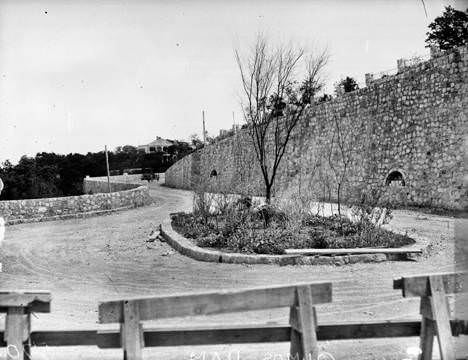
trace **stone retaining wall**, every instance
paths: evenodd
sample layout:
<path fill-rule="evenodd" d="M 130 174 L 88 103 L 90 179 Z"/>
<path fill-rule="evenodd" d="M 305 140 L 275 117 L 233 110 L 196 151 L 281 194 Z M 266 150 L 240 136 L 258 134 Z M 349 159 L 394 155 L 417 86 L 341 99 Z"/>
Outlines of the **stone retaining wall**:
<path fill-rule="evenodd" d="M 119 179 L 111 177 L 113 193 L 103 193 L 102 190 L 107 188 L 107 178 L 86 178 L 84 181 L 84 187 L 87 191 L 87 195 L 52 198 L 18 200 L 8 201 L 0 201 L 0 216 L 4 217 L 7 224 L 14 224 L 28 222 L 34 222 L 90 216 L 100 214 L 147 205 L 152 202 L 148 188 L 139 183 L 119 182 Z"/>
<path fill-rule="evenodd" d="M 337 127 L 346 149 L 352 149 L 353 157 L 347 169 L 341 199 L 352 203 L 362 190 L 376 189 L 385 191 L 387 197 L 396 204 L 463 210 L 468 208 L 468 189 L 463 182 L 464 175 L 468 172 L 468 165 L 463 158 L 467 150 L 465 140 L 468 136 L 468 48 L 464 46 L 434 57 L 427 61 L 408 67 L 401 67 L 398 74 L 370 81 L 365 88 L 344 94 L 330 101 L 312 106 L 294 130 L 277 174 L 274 191 L 277 195 L 308 194 L 330 201 L 336 200 L 337 178 L 341 177 L 342 162 L 337 141 Z M 174 164 L 166 173 L 166 185 L 193 190 L 195 184 L 203 184 L 211 192 L 236 193 L 254 195 L 261 195 L 263 190 L 263 180 L 247 129 L 235 135 L 191 154 Z M 333 173 L 338 170 L 339 176 Z"/>

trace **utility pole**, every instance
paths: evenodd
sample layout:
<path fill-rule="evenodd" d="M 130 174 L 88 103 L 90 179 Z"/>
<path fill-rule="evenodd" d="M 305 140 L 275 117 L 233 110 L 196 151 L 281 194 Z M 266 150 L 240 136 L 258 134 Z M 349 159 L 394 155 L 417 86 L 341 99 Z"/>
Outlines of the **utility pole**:
<path fill-rule="evenodd" d="M 110 175 L 109 165 L 108 156 L 107 145 L 105 145 L 105 154 L 106 164 L 107 174 L 108 190 L 109 194 L 111 192 Z"/>
<path fill-rule="evenodd" d="M 206 138 L 205 121 L 205 113 L 203 109 L 202 111 L 203 127 L 203 144 L 206 145 Z"/>

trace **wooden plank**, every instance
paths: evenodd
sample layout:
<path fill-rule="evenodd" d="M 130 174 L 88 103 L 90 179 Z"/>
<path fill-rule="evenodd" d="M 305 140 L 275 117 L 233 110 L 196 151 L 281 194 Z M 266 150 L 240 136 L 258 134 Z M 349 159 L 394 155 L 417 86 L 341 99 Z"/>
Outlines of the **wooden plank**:
<path fill-rule="evenodd" d="M 93 346 L 98 345 L 100 337 L 97 330 L 66 330 L 38 331 L 33 331 L 31 334 L 31 342 L 32 346 L 48 346 L 52 347 L 57 346 Z M 121 348 L 120 339 L 120 331 L 116 329 L 113 331 L 112 336 L 114 339 L 115 348 Z M 1 342 L 0 346 L 3 346 Z"/>
<path fill-rule="evenodd" d="M 296 295 L 295 304 L 290 307 L 290 312 L 289 321 L 291 329 L 290 332 L 290 358 L 295 359 L 304 359 L 304 354 L 302 344 L 302 329 L 300 317 L 298 311 L 298 304 L 297 293 Z"/>
<path fill-rule="evenodd" d="M 139 306 L 138 302 L 132 301 L 124 301 L 123 312 L 123 322 L 121 326 L 122 346 L 124 354 L 124 360 L 142 360 L 142 349 L 144 346 L 143 333 L 142 328 L 140 323 Z"/>
<path fill-rule="evenodd" d="M 31 351 L 31 343 L 30 339 L 31 329 L 31 313 L 27 310 L 26 309 L 25 322 L 25 329 L 24 336 L 23 340 L 26 341 L 23 343 L 24 349 L 24 360 L 28 360 L 32 358 Z"/>
<path fill-rule="evenodd" d="M 290 327 L 287 325 L 254 325 L 252 326 L 227 326 L 203 327 L 163 328 L 144 329 L 144 339 L 145 347 L 178 346 L 209 345 L 224 344 L 261 343 L 287 342 L 290 338 Z M 97 345 L 102 348 L 120 348 L 120 338 L 116 336 L 117 330 L 98 331 L 99 340 Z"/>
<path fill-rule="evenodd" d="M 423 297 L 431 295 L 427 280 L 429 275 L 425 274 L 426 275 L 421 275 L 404 277 L 394 280 L 394 289 L 401 289 L 404 297 Z M 431 277 L 441 277 L 444 287 L 445 294 L 450 294 L 467 292 L 468 277 L 468 273 L 464 272 L 465 273 L 448 273 L 430 274 Z"/>
<path fill-rule="evenodd" d="M 129 299 L 138 303 L 140 311 L 140 320 L 146 320 L 164 318 L 214 314 L 265 309 L 292 306 L 295 298 L 294 292 L 296 285 L 228 291 L 196 294 L 164 296 Z M 99 303 L 99 323 L 107 323 L 122 322 L 122 312 L 123 300 L 113 301 Z M 327 303 L 331 301 L 332 286 L 330 282 L 321 282 L 317 283 L 300 285 L 310 286 L 312 291 L 312 299 L 315 304 Z"/>
<path fill-rule="evenodd" d="M 304 356 L 302 344 L 302 335 L 297 329 L 291 328 L 290 337 L 290 353 L 289 358 L 294 359 L 304 359 Z"/>
<path fill-rule="evenodd" d="M 315 311 L 314 312 L 311 288 L 307 286 L 303 286 L 301 287 L 297 287 L 298 303 L 298 313 L 300 320 L 301 332 L 302 352 L 306 357 L 308 359 L 313 360 L 317 360 L 319 352 L 317 341 Z"/>
<path fill-rule="evenodd" d="M 22 307 L 10 307 L 7 313 L 5 323 L 5 328 L 4 339 L 7 345 L 6 358 L 8 360 L 16 360 L 24 358 L 24 352 L 23 343 L 28 337 L 28 333 L 29 327 L 27 323 L 27 318 L 25 314 L 25 309 Z"/>
<path fill-rule="evenodd" d="M 28 307 L 29 311 L 36 312 L 50 312 L 51 293 L 47 291 L 36 291 L 32 292 L 17 290 L 0 290 L 0 312 L 4 313 L 7 312 L 9 307 Z"/>
<path fill-rule="evenodd" d="M 420 360 L 432 360 L 433 347 L 435 331 L 434 325 L 434 321 L 430 319 L 423 317 L 421 325 L 420 346 L 421 352 Z"/>
<path fill-rule="evenodd" d="M 290 307 L 289 321 L 289 326 L 290 324 L 291 328 L 296 330 L 299 332 L 301 332 L 301 327 L 300 318 L 298 314 L 298 312 L 297 305 L 293 305 L 295 306 Z"/>
<path fill-rule="evenodd" d="M 302 326 L 298 311 L 298 307 L 293 305 L 290 309 L 289 323 L 292 329 L 299 331 L 297 332 L 301 332 Z M 313 308 L 313 316 L 314 324 L 316 328 L 318 327 L 317 320 L 316 310 L 314 306 Z"/>
<path fill-rule="evenodd" d="M 414 254 L 418 254 L 422 253 L 422 249 L 418 248 L 351 248 L 347 249 L 343 248 L 337 249 L 324 249 L 311 248 L 307 249 L 285 249 L 285 254 L 290 255 L 339 255 L 362 254 L 404 254 L 409 253 Z"/>
<path fill-rule="evenodd" d="M 175 328 L 152 328 L 144 329 L 144 341 L 146 347 L 205 345 L 248 343 L 265 343 L 286 342 L 290 341 L 290 333 L 291 329 L 290 325 L 253 324 L 255 325 L 231 326 L 203 326 Z M 421 327 L 421 322 L 417 320 L 413 321 L 393 321 L 371 321 L 364 323 L 355 322 L 339 323 L 327 323 L 319 324 L 317 330 L 317 337 L 319 341 L 380 338 L 411 337 L 416 337 L 420 335 Z M 79 330 L 66 330 L 32 331 L 31 336 L 31 342 L 33 346 L 97 346 L 105 348 L 121 348 L 120 330 L 116 328 L 108 330 L 87 329 Z M 468 335 L 468 321 L 458 320 L 451 320 L 452 335 L 456 336 L 461 334 Z M 0 347 L 5 347 L 4 332 L 0 331 Z"/>
<path fill-rule="evenodd" d="M 435 334 L 435 329 L 433 320 L 433 316 L 431 307 L 431 303 L 429 297 L 421 297 L 420 306 L 420 313 L 422 316 L 421 328 L 420 341 L 420 345 L 421 353 L 420 360 L 432 360 L 434 338 Z"/>
<path fill-rule="evenodd" d="M 450 317 L 446 295 L 444 289 L 444 285 L 443 278 L 439 276 L 430 276 L 429 279 L 431 295 L 430 298 L 432 310 L 437 336 L 441 360 L 455 360 L 455 350 L 450 325 Z"/>
<path fill-rule="evenodd" d="M 421 297 L 420 306 L 420 314 L 421 314 L 423 318 L 427 318 L 428 319 L 433 320 L 433 316 L 431 302 L 429 297 Z"/>
<path fill-rule="evenodd" d="M 336 340 L 357 339 L 386 338 L 420 336 L 420 321 L 388 321 L 384 322 L 374 321 L 375 322 L 359 323 L 331 324 L 319 324 L 317 330 L 317 337 L 319 341 L 329 341 Z"/>

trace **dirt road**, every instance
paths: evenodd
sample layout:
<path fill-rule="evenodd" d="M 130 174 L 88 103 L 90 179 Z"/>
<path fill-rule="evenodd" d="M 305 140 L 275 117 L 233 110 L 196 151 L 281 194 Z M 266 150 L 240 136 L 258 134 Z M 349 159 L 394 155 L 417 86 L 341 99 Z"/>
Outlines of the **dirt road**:
<path fill-rule="evenodd" d="M 328 266 L 288 266 L 258 265 L 252 266 L 198 262 L 180 255 L 163 243 L 146 243 L 147 235 L 172 212 L 191 209 L 192 193 L 151 185 L 151 193 L 156 203 L 151 206 L 93 218 L 18 225 L 7 227 L 0 260 L 3 264 L 3 271 L 0 275 L 0 288 L 48 289 L 53 293 L 52 312 L 33 319 L 33 329 L 97 328 L 97 305 L 99 301 L 119 297 L 154 294 L 168 294 L 195 290 L 224 289 L 308 281 L 329 280 L 333 282 L 333 304 L 318 307 L 319 321 L 339 321 L 401 319 L 415 319 L 418 315 L 417 301 L 403 300 L 399 292 L 392 290 L 392 278 L 408 274 L 454 270 L 454 232 L 468 221 L 406 212 L 396 212 L 392 225 L 429 238 L 432 243 L 433 255 L 414 262 L 389 262 L 377 264 L 357 264 L 340 267 Z M 147 358 L 178 359 L 201 359 L 202 351 L 209 351 L 204 360 L 217 359 L 236 359 L 239 350 L 241 359 L 273 359 L 285 359 L 289 344 L 262 346 L 226 346 L 170 349 L 166 348 L 144 350 Z M 323 348 L 337 359 L 404 359 L 407 346 L 417 346 L 417 338 L 392 340 L 322 343 Z M 60 348 L 34 349 L 33 355 L 38 359 L 121 359 L 120 350 L 100 350 L 94 347 Z M 184 325 L 212 322 L 231 324 L 254 322 L 287 323 L 287 309 L 273 312 L 267 311 L 206 318 L 190 318 L 183 321 Z M 171 320 L 157 325 L 178 325 L 181 320 Z M 457 260 L 466 264 L 466 257 L 458 256 Z M 6 354 L 0 352 L 0 360 Z"/>

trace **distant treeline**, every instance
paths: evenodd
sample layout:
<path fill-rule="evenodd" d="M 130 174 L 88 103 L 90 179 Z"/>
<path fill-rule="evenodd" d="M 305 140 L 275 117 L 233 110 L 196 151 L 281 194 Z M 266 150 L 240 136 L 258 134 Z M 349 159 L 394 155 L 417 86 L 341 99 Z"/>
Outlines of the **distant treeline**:
<path fill-rule="evenodd" d="M 16 166 L 7 161 L 0 165 L 0 178 L 4 181 L 5 188 L 0 196 L 0 200 L 10 200 L 66 196 L 79 195 L 83 194 L 82 185 L 84 176 L 106 176 L 105 152 L 104 151 L 95 153 L 62 155 L 53 153 L 39 153 L 34 157 L 23 156 Z M 176 161 L 193 150 L 185 142 L 169 147 L 164 153 L 160 152 L 148 154 L 138 151 L 135 147 L 127 145 L 108 152 L 110 168 L 112 173 L 122 173 L 126 169 L 138 168 L 150 169 L 154 172 L 163 172 Z"/>

